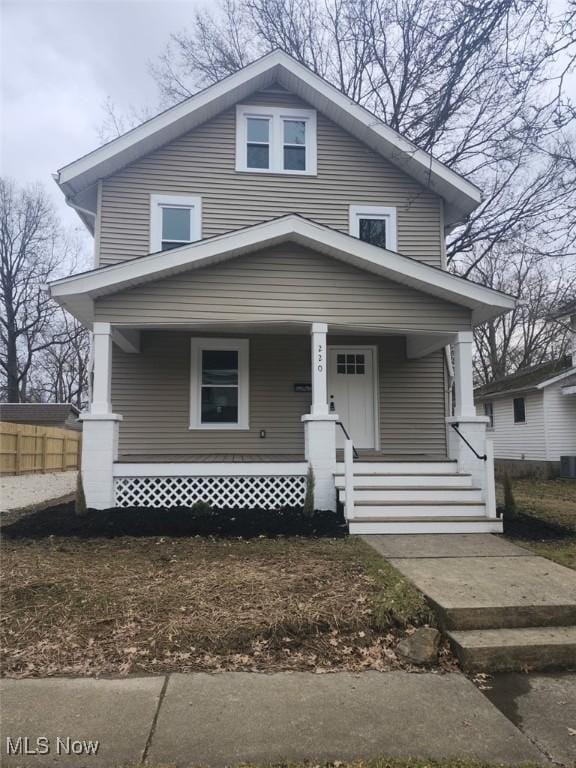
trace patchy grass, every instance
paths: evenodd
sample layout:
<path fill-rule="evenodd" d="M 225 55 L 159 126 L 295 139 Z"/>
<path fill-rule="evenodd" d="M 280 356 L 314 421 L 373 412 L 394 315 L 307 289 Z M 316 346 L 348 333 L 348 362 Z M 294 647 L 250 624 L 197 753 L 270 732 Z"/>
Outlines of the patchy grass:
<path fill-rule="evenodd" d="M 512 541 L 562 565 L 576 569 L 576 482 L 564 480 L 515 479 L 512 484 L 519 514 L 519 518 L 505 523 L 505 532 Z M 502 489 L 499 485 L 497 491 L 501 500 Z"/>
<path fill-rule="evenodd" d="M 406 629 L 435 621 L 424 597 L 360 539 L 266 539 L 238 540 L 145 538 L 110 540 L 47 539 L 36 541 L 5 541 L 2 562 L 2 669 L 7 676 L 94 675 L 210 670 L 282 670 L 388 669 L 403 666 L 393 650 Z M 447 653 L 442 663 L 451 664 Z"/>

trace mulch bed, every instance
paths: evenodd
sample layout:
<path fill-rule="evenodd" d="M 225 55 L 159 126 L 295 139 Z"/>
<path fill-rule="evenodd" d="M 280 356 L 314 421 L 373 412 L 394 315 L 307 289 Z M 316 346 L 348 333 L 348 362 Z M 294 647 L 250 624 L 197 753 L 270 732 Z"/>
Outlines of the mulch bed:
<path fill-rule="evenodd" d="M 93 538 L 140 537 L 160 536 L 175 537 L 206 536 L 226 538 L 245 538 L 291 536 L 304 536 L 337 538 L 347 535 L 347 527 L 342 514 L 327 511 L 316 511 L 312 514 L 307 514 L 300 508 L 291 507 L 278 510 L 256 509 L 212 509 L 202 503 L 191 508 L 115 508 L 104 510 L 88 510 L 84 516 L 78 516 L 75 511 L 74 503 L 67 503 L 32 512 L 2 526 L 2 535 L 8 539 L 40 539 L 52 536 L 88 539 Z"/>

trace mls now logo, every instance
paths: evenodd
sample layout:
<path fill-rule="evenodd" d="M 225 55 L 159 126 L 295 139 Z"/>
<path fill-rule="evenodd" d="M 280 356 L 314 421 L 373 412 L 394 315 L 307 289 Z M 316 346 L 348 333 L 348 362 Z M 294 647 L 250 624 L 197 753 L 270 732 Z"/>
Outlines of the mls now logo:
<path fill-rule="evenodd" d="M 6 751 L 7 755 L 46 755 L 54 752 L 59 755 L 96 755 L 100 745 L 98 740 L 78 740 L 67 737 L 56 737 L 54 744 L 47 736 L 42 736 L 32 739 L 29 737 L 20 736 L 18 737 L 6 737 Z"/>

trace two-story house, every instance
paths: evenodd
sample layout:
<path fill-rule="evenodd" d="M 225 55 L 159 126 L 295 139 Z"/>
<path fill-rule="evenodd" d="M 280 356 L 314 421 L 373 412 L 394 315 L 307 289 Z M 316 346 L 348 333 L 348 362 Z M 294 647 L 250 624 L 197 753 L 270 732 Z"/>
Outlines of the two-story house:
<path fill-rule="evenodd" d="M 486 419 L 475 415 L 472 379 L 472 328 L 512 308 L 513 298 L 446 272 L 444 236 L 481 203 L 479 190 L 283 52 L 277 50 L 61 169 L 56 177 L 61 190 L 95 237 L 95 269 L 51 283 L 51 296 L 93 331 L 93 378 L 90 409 L 84 414 L 83 481 L 90 507 L 189 505 L 200 499 L 225 507 L 298 505 L 303 502 L 309 466 L 313 469 L 316 508 L 335 509 L 339 495 L 353 532 L 500 531 L 495 512 L 491 455 L 485 436 Z M 447 413 L 453 376 L 456 394 L 455 414 Z M 446 351 L 453 344 L 454 366 Z"/>

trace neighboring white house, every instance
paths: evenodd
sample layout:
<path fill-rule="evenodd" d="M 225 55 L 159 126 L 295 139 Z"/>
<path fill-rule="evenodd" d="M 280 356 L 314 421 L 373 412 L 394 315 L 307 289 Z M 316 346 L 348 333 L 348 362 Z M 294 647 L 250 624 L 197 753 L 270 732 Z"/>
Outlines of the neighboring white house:
<path fill-rule="evenodd" d="M 576 456 L 576 366 L 572 365 L 572 358 L 568 356 L 561 359 L 530 368 L 476 389 L 475 398 L 478 414 L 489 417 L 490 421 L 488 432 L 493 437 L 495 458 L 498 466 L 519 473 L 541 470 L 548 474 L 559 474 L 561 456 Z"/>

